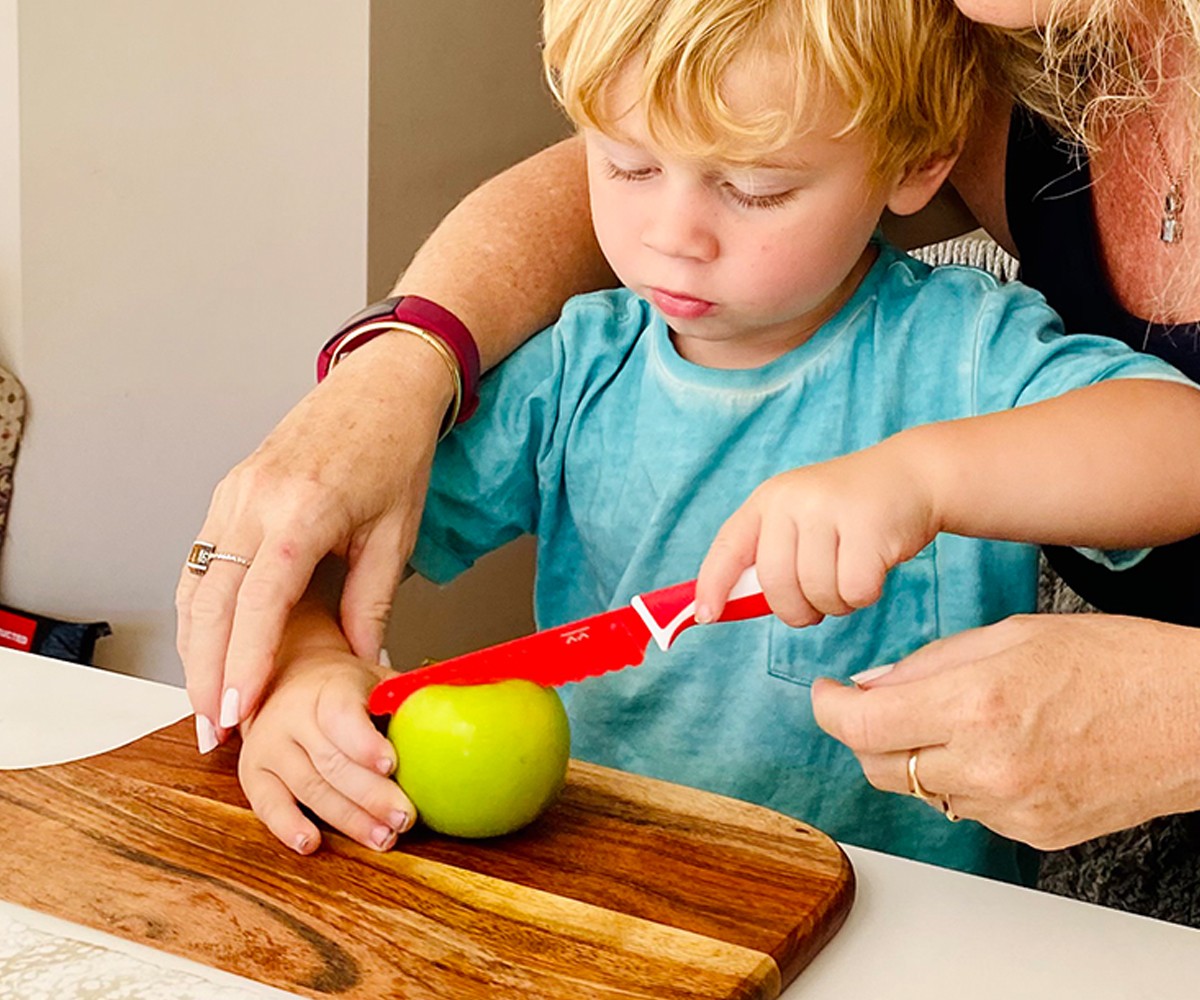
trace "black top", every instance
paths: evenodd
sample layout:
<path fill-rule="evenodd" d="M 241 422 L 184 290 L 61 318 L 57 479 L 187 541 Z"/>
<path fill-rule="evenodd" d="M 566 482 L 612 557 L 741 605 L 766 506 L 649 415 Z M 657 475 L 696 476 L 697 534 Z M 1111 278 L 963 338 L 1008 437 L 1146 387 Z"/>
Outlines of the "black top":
<path fill-rule="evenodd" d="M 1090 172 L 1086 153 L 1022 109 L 1015 110 L 1011 120 L 1006 162 L 1006 209 L 1009 228 L 1019 253 L 1021 279 L 1041 292 L 1062 317 L 1067 332 L 1087 332 L 1117 337 L 1136 349 L 1155 354 L 1200 382 L 1200 322 L 1169 326 L 1152 324 L 1125 311 L 1114 297 L 1101 260 L 1090 192 Z M 1079 594 L 1103 611 L 1200 626 L 1200 541 L 1199 537 L 1158 548 L 1134 568 L 1120 572 L 1109 571 L 1071 549 L 1047 547 L 1046 552 L 1054 568 Z M 1165 503 L 1180 502 L 1179 498 L 1163 497 Z M 1194 237 L 1200 239 L 1200 223 Z"/>

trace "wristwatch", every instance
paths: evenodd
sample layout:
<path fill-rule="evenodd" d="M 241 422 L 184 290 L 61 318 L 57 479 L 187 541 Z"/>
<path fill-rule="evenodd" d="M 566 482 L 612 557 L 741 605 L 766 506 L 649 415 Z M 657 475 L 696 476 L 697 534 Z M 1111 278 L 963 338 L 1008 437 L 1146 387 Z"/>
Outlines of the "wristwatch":
<path fill-rule="evenodd" d="M 468 328 L 450 311 L 428 299 L 413 295 L 391 297 L 368 306 L 348 319 L 321 349 L 317 361 L 317 381 L 323 380 L 332 368 L 349 353 L 383 333 L 402 332 L 418 336 L 441 354 L 455 383 L 455 401 L 450 410 L 447 429 L 468 419 L 478 406 L 478 390 L 481 364 L 477 345 Z"/>

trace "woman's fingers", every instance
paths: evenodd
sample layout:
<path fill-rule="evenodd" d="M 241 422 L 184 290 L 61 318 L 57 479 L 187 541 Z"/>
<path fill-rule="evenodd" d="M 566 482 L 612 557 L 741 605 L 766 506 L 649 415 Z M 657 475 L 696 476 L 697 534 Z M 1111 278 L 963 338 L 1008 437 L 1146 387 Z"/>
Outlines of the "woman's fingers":
<path fill-rule="evenodd" d="M 243 575 L 232 606 L 226 605 L 221 609 L 225 617 L 212 622 L 200 645 L 193 639 L 192 650 L 196 669 L 221 674 L 221 727 L 230 728 L 253 714 L 270 679 L 288 615 L 305 591 L 317 563 L 327 552 L 330 538 L 309 535 L 304 545 L 287 540 L 305 536 L 289 533 L 268 535 L 256 553 L 253 564 Z M 227 634 L 227 643 L 220 644 L 221 634 Z"/>
<path fill-rule="evenodd" d="M 816 722 L 823 729 L 858 754 L 881 754 L 946 743 L 953 731 L 953 711 L 949 709 L 954 690 L 938 677 L 906 684 L 865 690 L 854 686 L 844 686 L 828 678 L 817 679 L 812 688 L 812 703 Z"/>
<path fill-rule="evenodd" d="M 860 686 L 873 689 L 912 682 L 970 664 L 1008 649 L 1024 641 L 1037 626 L 1037 616 L 1016 616 L 992 625 L 976 628 L 933 641 L 894 664 L 890 670 L 856 681 Z"/>
<path fill-rule="evenodd" d="M 354 654 L 371 662 L 378 662 L 396 590 L 404 572 L 404 560 L 397 555 L 402 552 L 404 539 L 415 536 L 397 515 L 382 521 L 368 533 L 360 548 L 352 546 L 348 558 L 349 565 L 344 584 L 340 606 L 342 628 Z"/>
<path fill-rule="evenodd" d="M 1152 622 L 1099 615 L 1040 615 L 1019 617 L 930 645 L 862 688 L 845 687 L 826 679 L 813 685 L 813 705 L 818 724 L 855 751 L 871 783 L 887 791 L 906 792 L 909 753 L 916 749 L 919 780 L 933 796 L 950 796 L 955 812 L 982 822 L 995 832 L 1043 849 L 1057 849 L 1136 824 L 1153 816 L 1194 809 L 1199 781 L 1189 762 L 1200 758 L 1200 738 L 1195 727 L 1197 642 L 1195 630 Z"/>
<path fill-rule="evenodd" d="M 225 656 L 240 588 L 249 570 L 236 562 L 211 559 L 203 573 L 198 574 L 184 567 L 177 590 L 177 644 L 185 669 L 189 698 L 196 714 L 216 726 L 220 726 Z M 215 552 L 243 555 L 231 547 L 227 550 L 215 546 Z M 253 551 L 248 543 L 242 542 L 243 549 L 252 555 L 242 557 L 253 561 Z"/>

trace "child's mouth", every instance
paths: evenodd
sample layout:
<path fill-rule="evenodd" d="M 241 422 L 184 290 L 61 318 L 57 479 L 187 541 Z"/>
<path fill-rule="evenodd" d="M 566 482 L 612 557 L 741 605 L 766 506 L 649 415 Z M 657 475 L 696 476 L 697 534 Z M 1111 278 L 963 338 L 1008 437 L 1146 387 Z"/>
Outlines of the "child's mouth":
<path fill-rule="evenodd" d="M 651 301 L 664 315 L 674 318 L 694 319 L 705 315 L 715 307 L 715 303 L 676 292 L 651 287 L 649 294 Z"/>

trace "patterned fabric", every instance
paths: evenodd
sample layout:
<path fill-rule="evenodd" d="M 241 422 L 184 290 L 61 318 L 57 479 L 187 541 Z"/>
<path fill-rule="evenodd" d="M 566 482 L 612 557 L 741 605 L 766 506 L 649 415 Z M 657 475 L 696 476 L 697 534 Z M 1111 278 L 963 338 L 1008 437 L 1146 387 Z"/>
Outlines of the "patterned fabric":
<path fill-rule="evenodd" d="M 987 236 L 968 235 L 916 248 L 910 251 L 911 255 L 933 266 L 946 265 L 963 265 L 976 267 L 991 273 L 1000 281 L 1005 283 L 1016 279 L 1020 263 Z"/>
<path fill-rule="evenodd" d="M 25 393 L 21 383 L 9 372 L 0 367 L 0 545 L 3 540 L 12 493 L 13 473 L 17 452 L 23 429 L 26 408 Z"/>
<path fill-rule="evenodd" d="M 0 911 L 0 1000 L 253 1000 L 264 995 L 261 988 L 239 986 L 233 976 L 186 962 L 192 972 L 184 971 L 182 959 L 165 959 L 159 963 L 114 949 L 124 946 L 116 941 L 113 948 L 65 937 L 31 927 Z M 150 956 L 143 948 L 138 954 Z"/>

